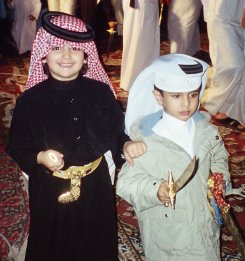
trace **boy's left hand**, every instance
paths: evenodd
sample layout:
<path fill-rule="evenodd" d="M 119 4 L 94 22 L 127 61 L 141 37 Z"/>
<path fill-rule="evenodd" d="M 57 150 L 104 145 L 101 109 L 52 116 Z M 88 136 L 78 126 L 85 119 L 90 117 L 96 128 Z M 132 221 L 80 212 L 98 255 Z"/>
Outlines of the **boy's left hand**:
<path fill-rule="evenodd" d="M 147 147 L 145 143 L 142 141 L 128 141 L 124 144 L 123 149 L 123 153 L 125 158 L 128 163 L 132 166 L 134 165 L 134 163 L 133 159 L 138 157 L 142 155 L 147 151 Z"/>

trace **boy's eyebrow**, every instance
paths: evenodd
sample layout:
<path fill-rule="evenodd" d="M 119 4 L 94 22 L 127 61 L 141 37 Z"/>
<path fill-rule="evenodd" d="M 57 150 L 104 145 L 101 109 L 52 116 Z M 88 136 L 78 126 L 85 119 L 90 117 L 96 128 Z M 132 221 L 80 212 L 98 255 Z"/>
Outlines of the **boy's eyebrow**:
<path fill-rule="evenodd" d="M 185 93 L 183 92 L 168 92 L 172 95 L 180 95 L 181 93 Z"/>

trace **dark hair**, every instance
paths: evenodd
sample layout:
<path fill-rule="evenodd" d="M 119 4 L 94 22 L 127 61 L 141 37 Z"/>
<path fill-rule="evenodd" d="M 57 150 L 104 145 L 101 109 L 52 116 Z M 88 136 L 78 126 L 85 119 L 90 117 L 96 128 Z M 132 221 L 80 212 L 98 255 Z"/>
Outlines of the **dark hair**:
<path fill-rule="evenodd" d="M 45 61 L 45 63 L 42 63 L 44 74 L 47 74 L 45 75 L 49 76 L 49 72 L 50 74 L 48 65 Z"/>
<path fill-rule="evenodd" d="M 154 85 L 154 90 L 158 91 L 163 97 L 163 95 L 164 93 L 165 92 Z M 199 87 L 199 88 L 196 89 L 200 92 L 202 87 L 202 83 Z M 193 91 L 194 91 L 194 90 L 193 89 Z"/>
<path fill-rule="evenodd" d="M 86 59 L 86 63 L 83 63 L 83 65 L 80 71 L 80 75 L 82 75 L 86 74 L 86 73 L 88 70 L 88 58 L 87 60 L 88 56 L 84 51 L 84 62 Z"/>
<path fill-rule="evenodd" d="M 163 90 L 160 89 L 154 85 L 154 90 L 158 91 L 162 96 L 163 94 Z"/>

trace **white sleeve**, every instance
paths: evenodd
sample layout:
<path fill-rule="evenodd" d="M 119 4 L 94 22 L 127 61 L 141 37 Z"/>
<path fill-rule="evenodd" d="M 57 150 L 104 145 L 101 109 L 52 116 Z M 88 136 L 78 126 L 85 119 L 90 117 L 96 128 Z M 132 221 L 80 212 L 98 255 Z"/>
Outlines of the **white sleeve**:
<path fill-rule="evenodd" d="M 115 164 L 113 160 L 111 151 L 109 151 L 111 150 L 107 151 L 104 155 L 108 165 L 110 175 L 111 179 L 112 185 L 114 184 L 115 176 L 115 172 L 116 168 Z"/>

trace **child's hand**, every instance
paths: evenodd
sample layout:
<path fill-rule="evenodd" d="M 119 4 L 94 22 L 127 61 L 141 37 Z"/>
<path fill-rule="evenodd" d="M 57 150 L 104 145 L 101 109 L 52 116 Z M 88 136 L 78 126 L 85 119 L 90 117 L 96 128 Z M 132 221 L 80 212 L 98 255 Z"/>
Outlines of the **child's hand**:
<path fill-rule="evenodd" d="M 126 160 L 129 164 L 133 166 L 134 165 L 133 158 L 136 158 L 142 155 L 146 152 L 147 148 L 146 144 L 142 141 L 127 141 L 124 145 L 123 149 L 123 153 Z"/>
<path fill-rule="evenodd" d="M 54 150 L 47 150 L 45 151 L 41 151 L 37 156 L 37 163 L 40 164 L 41 164 L 48 168 L 49 170 L 54 171 L 61 169 L 64 165 L 63 154 Z"/>
<path fill-rule="evenodd" d="M 167 181 L 163 181 L 159 187 L 157 194 L 158 199 L 163 203 L 167 205 L 166 206 L 168 205 L 170 201 L 169 194 L 168 183 Z"/>

